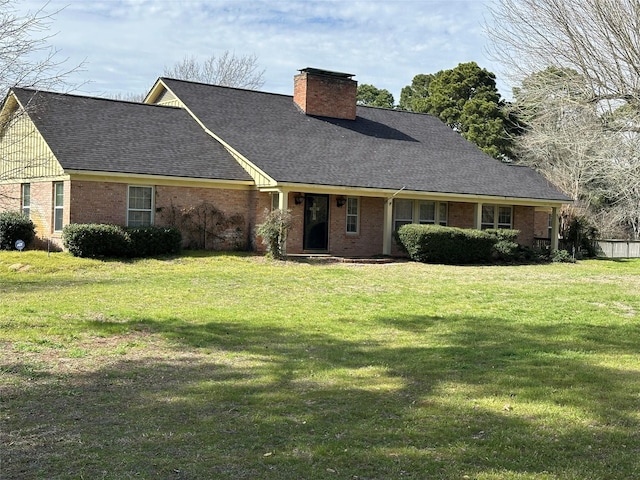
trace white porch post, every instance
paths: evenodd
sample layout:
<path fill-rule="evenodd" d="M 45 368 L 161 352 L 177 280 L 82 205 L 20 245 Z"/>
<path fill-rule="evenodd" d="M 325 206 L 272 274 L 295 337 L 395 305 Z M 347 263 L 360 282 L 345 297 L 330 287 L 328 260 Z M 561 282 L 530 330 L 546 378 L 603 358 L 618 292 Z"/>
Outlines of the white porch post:
<path fill-rule="evenodd" d="M 480 230 L 482 226 L 482 210 L 483 204 L 480 202 L 476 204 L 476 209 L 475 228 L 479 230 Z"/>
<path fill-rule="evenodd" d="M 288 192 L 279 190 L 278 193 L 279 197 L 279 201 L 278 208 L 284 212 L 288 209 Z"/>
<path fill-rule="evenodd" d="M 391 250 L 393 227 L 393 198 L 389 198 L 385 200 L 384 212 L 383 239 L 383 255 L 391 255 Z"/>
<path fill-rule="evenodd" d="M 558 207 L 552 207 L 552 214 L 551 212 L 552 217 L 551 232 L 551 247 L 552 251 L 558 249 L 558 238 L 559 228 Z"/>

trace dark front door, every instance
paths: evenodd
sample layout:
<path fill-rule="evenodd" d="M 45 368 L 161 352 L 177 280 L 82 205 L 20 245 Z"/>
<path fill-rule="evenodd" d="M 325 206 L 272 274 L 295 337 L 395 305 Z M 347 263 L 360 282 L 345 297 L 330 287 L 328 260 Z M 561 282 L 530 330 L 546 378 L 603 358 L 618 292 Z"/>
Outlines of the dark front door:
<path fill-rule="evenodd" d="M 304 234 L 303 247 L 306 250 L 327 250 L 328 244 L 328 203 L 329 199 L 328 195 L 312 195 L 306 194 L 305 199 Z"/>

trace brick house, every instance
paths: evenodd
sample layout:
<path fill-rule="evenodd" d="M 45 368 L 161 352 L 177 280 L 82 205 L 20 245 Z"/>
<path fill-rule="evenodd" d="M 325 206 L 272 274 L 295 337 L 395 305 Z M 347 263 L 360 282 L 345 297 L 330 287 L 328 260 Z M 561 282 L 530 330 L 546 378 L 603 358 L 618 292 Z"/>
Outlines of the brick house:
<path fill-rule="evenodd" d="M 289 96 L 162 78 L 158 79 L 143 103 L 131 102 L 15 88 L 8 93 L 1 111 L 6 126 L 0 140 L 0 210 L 23 210 L 36 222 L 38 239 L 61 246 L 61 230 L 67 223 L 112 223 L 125 225 L 176 224 L 176 215 L 197 211 L 199 204 L 213 206 L 220 218 L 235 219 L 219 228 L 213 243 L 205 241 L 205 248 L 262 248 L 253 238 L 253 232 L 270 208 L 290 209 L 295 221 L 286 246 L 288 253 L 326 253 L 343 256 L 368 256 L 398 253 L 391 233 L 404 223 L 432 223 L 467 228 L 514 228 L 520 230 L 520 244 L 531 245 L 535 237 L 546 236 L 557 247 L 558 209 L 571 200 L 528 167 L 505 164 L 488 156 L 433 116 L 356 105 L 357 82 L 348 74 L 306 68 L 294 77 L 294 96 Z"/>

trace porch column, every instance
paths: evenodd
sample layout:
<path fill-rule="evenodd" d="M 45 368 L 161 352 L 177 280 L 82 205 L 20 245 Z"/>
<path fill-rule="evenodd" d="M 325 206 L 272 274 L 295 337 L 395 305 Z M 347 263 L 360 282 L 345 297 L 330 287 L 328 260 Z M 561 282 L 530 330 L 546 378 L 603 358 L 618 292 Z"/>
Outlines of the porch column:
<path fill-rule="evenodd" d="M 288 192 L 284 191 L 278 191 L 279 199 L 279 201 L 278 208 L 284 212 L 288 209 Z"/>
<path fill-rule="evenodd" d="M 559 228 L 558 207 L 552 207 L 552 214 L 551 212 L 552 217 L 551 232 L 551 247 L 552 251 L 558 249 L 558 238 Z"/>
<path fill-rule="evenodd" d="M 389 198 L 385 200 L 384 210 L 383 239 L 383 255 L 391 255 L 391 250 L 393 227 L 393 198 Z"/>
<path fill-rule="evenodd" d="M 482 210 L 483 204 L 480 202 L 476 204 L 475 227 L 476 229 L 480 230 L 482 226 Z"/>

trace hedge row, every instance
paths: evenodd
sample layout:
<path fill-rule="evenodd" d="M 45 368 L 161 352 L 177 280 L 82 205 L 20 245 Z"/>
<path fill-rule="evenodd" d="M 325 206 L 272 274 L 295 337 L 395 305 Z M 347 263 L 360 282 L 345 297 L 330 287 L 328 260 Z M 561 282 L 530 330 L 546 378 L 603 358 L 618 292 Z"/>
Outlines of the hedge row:
<path fill-rule="evenodd" d="M 519 230 L 501 229 L 479 230 L 429 225 L 408 224 L 401 227 L 397 233 L 397 239 L 412 260 L 429 263 L 468 264 L 489 263 L 497 260 L 502 261 L 513 261 L 520 260 L 523 255 L 523 248 L 515 242 L 519 234 Z"/>
<path fill-rule="evenodd" d="M 29 218 L 20 212 L 10 211 L 0 213 L 0 250 L 10 250 L 15 248 L 15 242 L 18 240 L 23 240 L 25 245 L 29 245 L 35 238 L 35 225 Z"/>
<path fill-rule="evenodd" d="M 124 227 L 116 225 L 102 224 L 69 224 L 63 228 L 63 244 L 73 256 L 94 258 L 99 257 L 125 258 L 145 257 L 177 253 L 181 252 L 182 238 L 180 231 L 173 227 Z"/>

